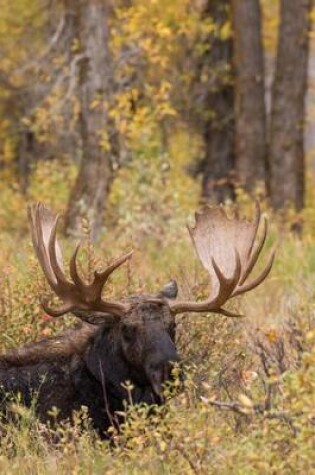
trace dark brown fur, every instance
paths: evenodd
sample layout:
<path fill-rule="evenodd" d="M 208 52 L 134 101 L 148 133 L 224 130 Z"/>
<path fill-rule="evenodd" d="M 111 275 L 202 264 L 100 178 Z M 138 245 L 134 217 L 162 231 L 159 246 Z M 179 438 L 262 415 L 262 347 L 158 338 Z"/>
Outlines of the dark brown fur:
<path fill-rule="evenodd" d="M 115 412 L 124 410 L 124 401 L 128 400 L 128 394 L 122 383 L 129 381 L 133 384 L 132 394 L 133 402 L 137 403 L 160 404 L 163 400 L 162 390 L 164 382 L 171 377 L 171 363 L 179 360 L 174 341 L 175 337 L 175 321 L 167 305 L 148 302 L 149 296 L 137 296 L 129 299 L 131 310 L 125 318 L 117 318 L 110 315 L 100 324 L 83 323 L 81 327 L 63 332 L 60 336 L 28 344 L 0 356 L 0 400 L 3 415 L 9 415 L 7 403 L 19 393 L 24 404 L 30 407 L 35 396 L 35 407 L 41 421 L 48 421 L 52 407 L 56 407 L 58 411 L 57 420 L 72 418 L 73 411 L 85 406 L 95 429 L 103 435 L 115 418 Z M 92 314 L 90 320 L 98 320 L 98 316 Z"/>
<path fill-rule="evenodd" d="M 45 362 L 68 358 L 75 354 L 82 355 L 86 349 L 97 330 L 98 327 L 84 323 L 75 329 L 70 329 L 55 337 L 48 338 L 35 342 L 29 343 L 21 347 L 10 350 L 0 356 L 0 368 L 13 366 L 16 367 L 30 366 L 42 363 L 44 355 Z"/>

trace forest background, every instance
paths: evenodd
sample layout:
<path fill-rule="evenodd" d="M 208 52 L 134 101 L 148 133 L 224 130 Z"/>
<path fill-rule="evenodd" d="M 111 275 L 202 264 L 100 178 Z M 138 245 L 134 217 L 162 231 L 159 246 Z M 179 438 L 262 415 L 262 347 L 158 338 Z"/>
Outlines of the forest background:
<path fill-rule="evenodd" d="M 184 228 L 188 216 L 202 203 L 223 203 L 230 209 L 236 201 L 248 215 L 256 198 L 272 223 L 268 247 L 279 241 L 276 263 L 270 279 L 252 295 L 236 302 L 249 317 L 238 323 L 218 316 L 196 317 L 185 315 L 178 323 L 178 345 L 188 368 L 184 392 L 168 402 L 166 413 L 148 417 L 146 408 L 130 408 L 123 432 L 114 435 L 115 449 L 95 439 L 94 433 L 63 425 L 53 450 L 32 412 L 15 405 L 22 423 L 7 428 L 1 442 L 0 469 L 9 473 L 139 473 L 293 473 L 314 471 L 314 361 L 315 208 L 314 177 L 314 4 L 309 0 L 17 0 L 0 0 L 0 274 L 1 350 L 44 336 L 50 336 L 74 322 L 71 318 L 55 323 L 38 307 L 38 295 L 47 289 L 32 254 L 26 216 L 26 205 L 39 199 L 56 211 L 65 211 L 64 232 L 70 238 L 84 238 L 82 271 L 88 274 L 92 262 L 97 264 L 133 247 L 139 251 L 133 262 L 108 290 L 116 295 L 155 289 L 173 276 L 181 283 L 181 294 L 203 296 L 206 280 L 195 261 Z M 92 250 L 96 240 L 99 250 Z"/>
<path fill-rule="evenodd" d="M 104 213 L 113 209 L 108 203 L 124 206 L 123 202 L 131 204 L 124 179 L 136 189 L 140 179 L 148 182 L 157 176 L 177 179 L 177 183 L 170 181 L 168 188 L 175 190 L 185 182 L 188 188 L 193 180 L 200 184 L 202 200 L 214 203 L 235 199 L 239 189 L 267 199 L 274 209 L 294 209 L 299 212 L 305 207 L 305 180 L 312 158 L 312 105 L 312 2 L 288 1 L 280 5 L 275 1 L 259 1 L 133 2 L 84 2 L 79 1 L 49 2 L 20 0 L 13 5 L 3 0 L 1 17 L 0 106 L 0 164 L 2 197 L 13 192 L 17 201 L 35 197 L 32 188 L 37 175 L 52 169 L 63 177 L 64 194 L 62 206 L 67 208 L 65 226 L 67 234 L 78 231 L 82 217 L 88 216 L 95 238 L 99 234 L 105 218 Z M 304 144 L 305 133 L 309 136 L 306 155 Z M 39 179 L 46 189 L 50 188 L 45 179 Z M 2 217 L 2 227 L 7 225 Z"/>

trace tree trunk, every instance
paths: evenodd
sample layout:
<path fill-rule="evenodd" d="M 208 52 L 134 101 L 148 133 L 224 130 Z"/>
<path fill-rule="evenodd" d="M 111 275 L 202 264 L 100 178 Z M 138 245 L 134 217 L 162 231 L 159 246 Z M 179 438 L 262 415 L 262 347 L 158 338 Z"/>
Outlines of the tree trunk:
<path fill-rule="evenodd" d="M 264 96 L 264 63 L 261 30 L 261 14 L 259 0 L 232 0 L 232 19 L 234 35 L 233 39 L 235 80 L 234 81 L 235 141 L 235 157 L 236 179 L 248 192 L 252 191 L 258 183 L 265 185 L 267 148 L 266 135 L 266 114 Z"/>
<path fill-rule="evenodd" d="M 208 90 L 205 102 L 207 113 L 204 129 L 205 156 L 200 170 L 202 174 L 202 197 L 206 200 L 214 203 L 223 202 L 229 198 L 233 198 L 233 178 L 234 156 L 233 146 L 234 134 L 233 105 L 233 88 L 231 75 L 232 49 L 232 43 L 231 38 L 221 38 L 221 28 L 229 19 L 229 0 L 207 0 L 203 18 L 211 18 L 216 24 L 216 29 L 209 38 L 209 51 L 203 56 L 209 78 Z"/>
<path fill-rule="evenodd" d="M 34 134 L 29 128 L 21 126 L 20 125 L 19 143 L 17 160 L 19 181 L 20 185 L 20 189 L 23 194 L 26 194 L 29 182 L 29 180 L 32 164 L 34 162 L 35 154 L 35 145 L 36 139 Z"/>
<path fill-rule="evenodd" d="M 303 139 L 305 112 L 305 97 L 307 86 L 307 67 L 308 63 L 310 16 L 312 0 L 281 0 L 281 20 L 279 33 L 276 71 L 273 89 L 271 119 L 269 160 L 271 176 L 270 185 L 271 200 L 273 207 L 278 209 L 292 204 L 298 211 L 304 206 L 304 148 Z"/>
<path fill-rule="evenodd" d="M 79 128 L 81 140 L 82 153 L 80 170 L 70 197 L 65 224 L 67 233 L 77 232 L 80 228 L 82 216 L 88 216 L 93 236 L 95 239 L 101 229 L 107 198 L 113 177 L 111 161 L 110 128 L 108 113 L 108 108 L 112 94 L 112 65 L 109 47 L 108 9 L 106 3 L 98 0 L 68 0 L 66 6 L 74 10 L 76 17 L 76 34 L 80 49 L 78 53 L 79 81 L 78 91 L 80 107 Z"/>

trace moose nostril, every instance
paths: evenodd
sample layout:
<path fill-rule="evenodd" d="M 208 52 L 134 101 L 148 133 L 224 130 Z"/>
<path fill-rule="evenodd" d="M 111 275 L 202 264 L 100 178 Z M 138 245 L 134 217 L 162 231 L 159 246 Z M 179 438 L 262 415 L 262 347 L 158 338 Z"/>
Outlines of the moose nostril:
<path fill-rule="evenodd" d="M 165 380 L 166 379 L 171 376 L 172 368 L 173 368 L 173 364 L 167 361 L 168 362 L 161 362 L 157 363 L 155 362 L 150 364 L 148 369 L 151 374 L 156 374 L 163 375 Z"/>
<path fill-rule="evenodd" d="M 158 373 L 160 371 L 161 367 L 161 363 L 153 362 L 148 365 L 148 369 L 150 373 Z"/>
<path fill-rule="evenodd" d="M 155 360 L 147 362 L 146 369 L 147 376 L 151 384 L 158 385 L 160 388 L 165 382 L 175 380 L 178 374 L 177 368 L 178 362 L 170 359 L 155 359 Z"/>

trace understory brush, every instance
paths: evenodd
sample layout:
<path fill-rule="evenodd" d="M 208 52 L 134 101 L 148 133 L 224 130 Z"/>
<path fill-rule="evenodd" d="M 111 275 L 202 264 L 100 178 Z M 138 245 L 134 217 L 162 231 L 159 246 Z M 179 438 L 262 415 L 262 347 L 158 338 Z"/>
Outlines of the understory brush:
<path fill-rule="evenodd" d="M 164 390 L 168 396 L 166 405 L 153 411 L 144 405 L 129 405 L 121 416 L 125 419 L 119 432 L 113 428 L 111 441 L 101 441 L 92 430 L 84 408 L 76 415 L 74 424 L 63 423 L 55 430 L 38 422 L 32 409 L 27 409 L 20 405 L 18 399 L 11 405 L 12 421 L 1 425 L 0 458 L 0 472 L 8 474 L 147 474 L 254 474 L 259 473 L 278 474 L 315 473 L 315 234 L 312 226 L 305 226 L 303 235 L 291 234 L 293 218 L 289 216 L 285 222 L 273 215 L 266 253 L 278 239 L 277 257 L 271 274 L 261 286 L 242 298 L 233 300 L 228 308 L 242 312 L 247 318 L 233 319 L 211 314 L 195 315 L 187 313 L 179 317 L 177 323 L 177 346 L 185 364 L 185 379 L 183 383 L 177 380 Z M 156 176 L 157 163 L 151 164 L 135 187 L 141 184 L 141 194 L 136 195 L 134 209 L 133 190 L 113 189 L 109 217 L 104 234 L 95 249 L 91 245 L 88 223 L 83 223 L 85 239 L 80 258 L 81 272 L 88 276 L 92 269 L 133 247 L 137 250 L 133 260 L 119 271 L 106 290 L 108 297 L 122 297 L 131 293 L 156 291 L 172 277 L 179 282 L 181 296 L 201 298 L 208 294 L 208 279 L 198 263 L 184 225 L 188 216 L 197 206 L 197 188 L 193 188 L 190 201 L 183 185 L 174 197 L 164 181 L 176 179 L 165 175 L 154 183 L 154 191 L 150 196 L 150 175 Z M 0 281 L 0 351 L 37 339 L 53 335 L 74 324 L 76 318 L 69 316 L 57 320 L 47 316 L 38 303 L 39 294 L 50 294 L 33 253 L 27 230 L 25 206 L 17 191 L 1 188 Z M 58 189 L 60 170 L 51 168 L 48 180 L 52 180 L 51 195 L 44 198 L 59 212 L 66 204 L 67 195 L 65 185 Z M 29 201 L 42 197 L 42 190 L 34 176 Z M 245 213 L 252 212 L 252 206 L 244 196 L 239 196 Z M 315 215 L 315 210 L 308 206 L 305 216 Z M 64 242 L 67 257 L 72 245 Z M 269 214 L 268 207 L 263 206 L 265 213 Z"/>

